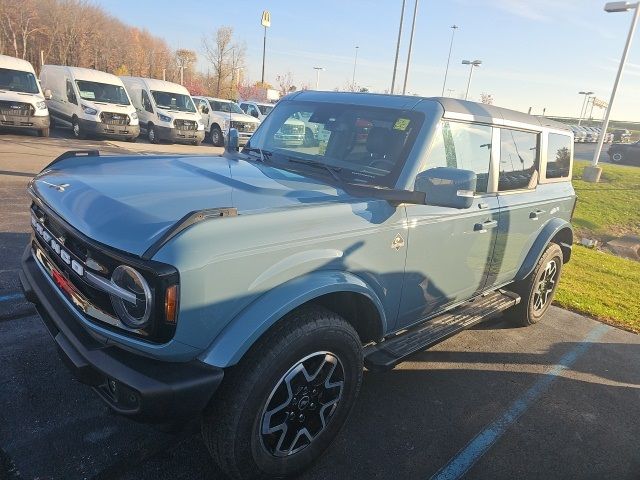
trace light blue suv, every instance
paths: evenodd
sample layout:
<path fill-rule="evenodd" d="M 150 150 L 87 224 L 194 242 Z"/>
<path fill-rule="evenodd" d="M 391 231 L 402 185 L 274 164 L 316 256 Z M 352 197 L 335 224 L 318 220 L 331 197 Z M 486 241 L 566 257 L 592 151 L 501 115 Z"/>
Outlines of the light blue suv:
<path fill-rule="evenodd" d="M 225 156 L 101 156 L 96 152 L 68 152 L 49 164 L 31 183 L 33 238 L 24 254 L 21 278 L 26 297 L 34 302 L 68 366 L 118 413 L 138 419 L 166 423 L 201 416 L 204 440 L 215 460 L 230 477 L 242 479 L 292 475 L 304 469 L 328 447 L 352 409 L 363 378 L 363 365 L 372 371 L 391 368 L 409 356 L 502 311 L 521 326 L 538 322 L 551 303 L 562 267 L 570 258 L 573 236 L 570 221 L 576 199 L 572 185 L 573 135 L 565 125 L 508 110 L 455 99 L 300 91 L 281 100 L 240 153 L 233 130 Z M 316 128 L 316 141 L 294 146 L 279 142 L 277 133 L 289 119 L 303 117 Z"/>

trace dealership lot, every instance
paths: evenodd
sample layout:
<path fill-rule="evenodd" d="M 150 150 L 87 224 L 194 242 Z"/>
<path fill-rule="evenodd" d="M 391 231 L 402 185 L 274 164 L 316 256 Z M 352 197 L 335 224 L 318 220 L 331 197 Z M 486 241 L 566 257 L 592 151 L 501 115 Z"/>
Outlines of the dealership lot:
<path fill-rule="evenodd" d="M 303 478 L 428 478 L 440 471 L 443 478 L 507 478 L 639 478 L 640 462 L 637 440 L 640 436 L 640 337 L 554 308 L 542 323 L 527 329 L 514 328 L 499 319 L 461 334 L 383 374 L 366 373 L 363 388 L 353 416 L 332 448 Z M 11 478 L 78 479 L 82 478 L 127 479 L 222 478 L 212 465 L 199 436 L 190 429 L 174 436 L 112 415 L 90 390 L 71 379 L 38 317 L 20 295 L 16 269 L 29 232 L 28 201 L 23 190 L 30 177 L 60 153 L 70 149 L 99 149 L 107 153 L 174 153 L 210 154 L 222 151 L 210 145 L 190 146 L 104 141 L 76 141 L 57 133 L 48 139 L 0 134 L 0 194 L 3 198 L 0 225 L 0 386 L 0 480 L 3 463 Z M 576 157 L 588 159 L 593 145 L 576 145 Z"/>

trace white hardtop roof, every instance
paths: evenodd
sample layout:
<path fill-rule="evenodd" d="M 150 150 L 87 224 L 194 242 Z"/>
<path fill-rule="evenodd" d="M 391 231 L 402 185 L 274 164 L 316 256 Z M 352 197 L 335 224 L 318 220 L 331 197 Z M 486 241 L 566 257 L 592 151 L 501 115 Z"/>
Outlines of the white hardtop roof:
<path fill-rule="evenodd" d="M 0 68 L 5 68 L 14 70 L 25 71 L 35 73 L 32 65 L 28 61 L 21 59 L 5 55 L 0 55 Z"/>
<path fill-rule="evenodd" d="M 203 98 L 203 99 L 216 101 L 228 103 L 237 103 L 232 100 L 224 99 L 213 97 L 201 95 L 198 96 L 198 98 Z"/>
<path fill-rule="evenodd" d="M 53 67 L 67 69 L 73 76 L 75 80 L 95 82 L 116 85 L 122 85 L 120 78 L 115 75 L 105 72 L 97 70 L 80 67 L 64 66 L 55 66 Z"/>
<path fill-rule="evenodd" d="M 144 81 L 149 89 L 155 91 L 162 91 L 166 92 L 190 95 L 187 89 L 183 86 L 175 83 L 157 79 L 142 77 L 121 77 L 125 79 L 128 78 L 140 80 Z"/>
<path fill-rule="evenodd" d="M 273 107 L 276 105 L 272 103 L 258 101 L 250 100 L 244 100 L 240 102 L 243 103 L 251 103 L 260 106 L 264 106 Z"/>

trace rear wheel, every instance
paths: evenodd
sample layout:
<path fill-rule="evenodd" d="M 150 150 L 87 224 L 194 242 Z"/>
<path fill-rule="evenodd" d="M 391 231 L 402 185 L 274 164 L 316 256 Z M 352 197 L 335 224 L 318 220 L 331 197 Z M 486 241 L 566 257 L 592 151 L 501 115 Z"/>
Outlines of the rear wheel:
<path fill-rule="evenodd" d="M 524 279 L 511 285 L 509 289 L 520 295 L 521 302 L 505 312 L 505 317 L 522 326 L 529 326 L 539 321 L 544 315 L 551 304 L 559 281 L 563 263 L 563 254 L 559 245 L 555 243 L 550 243 L 537 263 L 532 273 Z"/>
<path fill-rule="evenodd" d="M 229 369 L 216 401 L 203 420 L 202 429 L 204 441 L 217 464 L 231 478 L 246 479 L 287 476 L 296 474 L 306 468 L 323 453 L 340 430 L 353 406 L 361 385 L 363 364 L 361 343 L 356 332 L 347 322 L 334 313 L 319 307 L 306 307 L 287 316 L 248 352 L 238 365 Z"/>

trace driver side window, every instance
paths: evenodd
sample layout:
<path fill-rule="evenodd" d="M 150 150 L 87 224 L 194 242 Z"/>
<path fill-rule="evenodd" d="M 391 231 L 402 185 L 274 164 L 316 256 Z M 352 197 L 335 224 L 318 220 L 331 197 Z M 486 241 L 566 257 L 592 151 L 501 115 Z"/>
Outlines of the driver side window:
<path fill-rule="evenodd" d="M 153 113 L 153 108 L 149 97 L 146 91 L 142 89 L 142 103 L 143 107 L 147 112 L 152 113 Z"/>
<path fill-rule="evenodd" d="M 66 93 L 68 101 L 73 104 L 77 105 L 77 98 L 75 92 L 73 88 L 73 85 L 70 80 L 66 79 Z"/>

